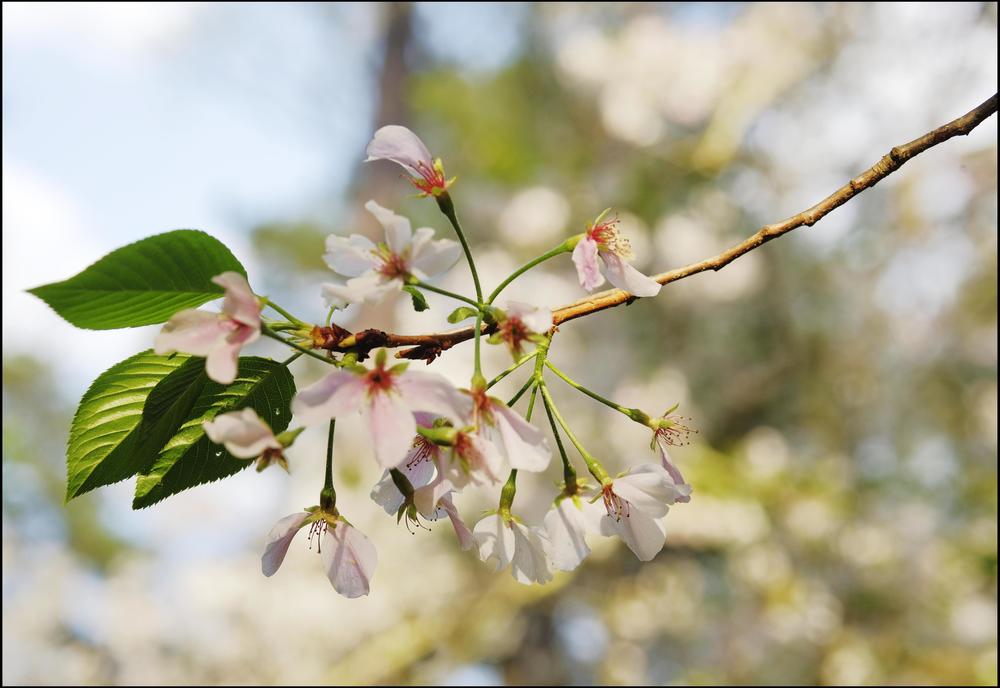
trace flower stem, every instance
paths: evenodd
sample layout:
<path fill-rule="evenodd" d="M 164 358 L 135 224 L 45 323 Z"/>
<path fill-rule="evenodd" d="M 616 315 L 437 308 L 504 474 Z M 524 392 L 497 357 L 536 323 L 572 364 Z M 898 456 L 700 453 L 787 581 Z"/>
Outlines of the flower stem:
<path fill-rule="evenodd" d="M 478 310 L 482 310 L 482 304 L 474 300 L 461 295 L 426 283 L 418 280 L 410 283 L 413 286 L 446 296 L 469 304 Z"/>
<path fill-rule="evenodd" d="M 486 388 L 488 389 L 498 383 L 511 373 L 533 358 L 538 354 L 538 349 L 524 356 L 487 383 Z"/>
<path fill-rule="evenodd" d="M 582 444 L 569 427 L 559 411 L 546 385 L 543 381 L 538 386 L 548 409 L 581 455 L 587 465 L 588 469 L 593 476 L 599 483 L 603 484 L 605 480 L 610 480 L 610 476 L 600 463 L 584 448 Z"/>
<path fill-rule="evenodd" d="M 543 396 L 543 401 L 550 424 L 553 436 L 554 437 L 563 463 L 564 473 L 565 490 L 567 495 L 574 495 L 578 492 L 577 479 L 577 475 L 567 454 L 564 446 L 550 406 Z"/>
<path fill-rule="evenodd" d="M 507 402 L 507 406 L 512 407 L 523 395 L 530 388 L 536 383 L 533 377 L 528 379 L 515 395 Z"/>
<path fill-rule="evenodd" d="M 289 340 L 282 337 L 266 327 L 262 327 L 261 333 L 266 336 L 281 342 L 303 354 L 307 355 L 331 365 L 337 365 L 337 362 L 303 347 Z"/>
<path fill-rule="evenodd" d="M 521 275 L 539 264 L 560 254 L 572 251 L 571 247 L 567 246 L 567 241 L 535 258 L 517 269 L 501 282 L 487 298 L 486 303 L 488 305 L 492 304 L 502 291 L 513 281 Z"/>
<path fill-rule="evenodd" d="M 265 305 L 270 307 L 291 322 L 303 326 L 307 326 L 308 324 L 294 316 L 277 304 L 272 301 L 267 297 L 265 300 Z"/>
<path fill-rule="evenodd" d="M 287 366 L 294 361 L 303 355 L 303 352 L 299 351 L 290 356 L 287 360 L 282 361 L 282 365 Z"/>
<path fill-rule="evenodd" d="M 441 211 L 448 219 L 452 225 L 460 242 L 466 257 L 474 283 L 476 293 L 477 309 L 483 302 L 483 296 L 480 282 L 474 259 L 467 240 L 459 222 L 452 199 L 446 191 L 435 197 Z M 477 315 L 474 334 L 475 356 L 475 369 L 473 379 L 474 385 L 485 383 L 481 370 L 480 343 L 483 315 L 481 308 Z"/>
<path fill-rule="evenodd" d="M 321 494 L 321 506 L 325 509 L 332 509 L 335 513 L 336 509 L 336 493 L 333 481 L 333 451 L 336 419 L 331 419 L 329 426 L 328 439 L 328 443 L 326 455 L 325 476 L 324 488 Z"/>
<path fill-rule="evenodd" d="M 644 425 L 648 425 L 649 419 L 648 415 L 643 412 L 639 409 L 629 408 L 623 406 L 604 397 L 576 382 L 555 366 L 550 361 L 546 360 L 545 365 L 562 380 L 572 387 L 607 406 L 627 416 L 633 420 Z"/>

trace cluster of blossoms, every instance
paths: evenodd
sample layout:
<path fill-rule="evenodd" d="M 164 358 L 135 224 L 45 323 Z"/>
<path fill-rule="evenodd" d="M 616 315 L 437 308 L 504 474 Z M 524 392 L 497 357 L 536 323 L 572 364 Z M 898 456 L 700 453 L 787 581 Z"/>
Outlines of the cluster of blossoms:
<path fill-rule="evenodd" d="M 338 511 L 331 467 L 335 420 L 361 418 L 383 476 L 371 491 L 371 499 L 409 526 L 449 518 L 462 550 L 474 550 L 498 571 L 508 566 L 514 579 L 523 583 L 550 581 L 555 570 L 574 570 L 589 553 L 588 536 L 619 536 L 641 561 L 651 560 L 664 546 L 666 513 L 672 504 L 689 501 L 691 491 L 666 449 L 682 442 L 690 431 L 673 409 L 658 418 L 616 404 L 572 381 L 548 359 L 554 329 L 552 311 L 518 301 L 495 307 L 494 300 L 508 283 L 541 261 L 570 252 L 582 287 L 592 291 L 607 281 L 637 297 L 656 296 L 661 285 L 629 265 L 633 252 L 606 210 L 585 230 L 512 274 L 485 299 L 448 190 L 454 179 L 446 179 L 441 159 L 434 159 L 417 136 L 402 126 L 380 128 L 367 148 L 369 160 L 390 160 L 402 166 L 421 195 L 433 197 L 463 242 L 435 238 L 433 228 L 412 229 L 410 221 L 370 200 L 365 207 L 384 228 L 384 241 L 374 242 L 360 235 L 327 237 L 324 260 L 342 280 L 322 285 L 322 296 L 331 312 L 356 303 L 374 302 L 399 291 L 430 290 L 465 302 L 448 320 L 474 317 L 475 371 L 467 388 L 459 388 L 437 373 L 411 370 L 408 362 L 390 363 L 386 348 L 375 349 L 370 366 L 363 363 L 373 351 L 354 346 L 350 335 L 328 348 L 313 328 L 253 293 L 242 275 L 226 272 L 213 280 L 226 291 L 221 314 L 190 310 L 179 312 L 164 326 L 154 345 L 158 354 L 178 351 L 205 357 L 207 376 L 225 385 L 236 380 L 239 350 L 264 334 L 326 361 L 335 369 L 294 396 L 291 410 L 303 427 L 276 435 L 251 407 L 220 415 L 203 424 L 208 437 L 238 459 L 257 459 L 258 471 L 274 462 L 288 469 L 285 452 L 305 426 L 330 424 L 326 479 L 318 504 L 280 520 L 269 533 L 261 565 L 266 576 L 276 573 L 296 533 L 307 526 L 333 587 L 345 597 L 368 595 L 377 562 L 375 546 Z M 546 370 L 649 429 L 661 461 L 639 465 L 613 477 L 583 446 L 557 409 L 545 380 Z M 564 482 L 542 524 L 528 525 L 512 513 L 518 471 L 540 473 L 548 468 L 554 453 L 546 436 L 529 420 L 537 399 L 544 405 L 563 466 Z M 499 506 L 470 529 L 460 515 L 453 498 L 469 485 L 501 486 Z M 464 251 L 476 285 L 475 299 L 451 293 L 427 283 L 453 266 Z M 515 362 L 489 384 L 480 370 L 480 337 L 485 332 L 492 344 L 506 343 Z M 515 398 L 506 403 L 488 393 L 491 385 L 530 361 L 534 363 L 532 375 Z M 576 447 L 596 485 L 579 478 L 561 443 L 560 429 Z M 287 320 L 270 320 L 261 315 L 264 307 L 273 306 Z M 526 417 L 511 407 L 530 390 Z"/>

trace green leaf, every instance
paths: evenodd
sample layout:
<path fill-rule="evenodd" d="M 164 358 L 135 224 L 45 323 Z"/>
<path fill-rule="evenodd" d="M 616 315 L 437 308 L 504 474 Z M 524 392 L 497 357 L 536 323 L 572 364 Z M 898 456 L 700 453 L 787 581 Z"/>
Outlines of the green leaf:
<path fill-rule="evenodd" d="M 475 318 L 478 314 L 479 310 L 466 306 L 462 306 L 457 308 L 448 316 L 447 321 L 450 323 L 454 324 L 469 318 Z"/>
<path fill-rule="evenodd" d="M 186 355 L 164 356 L 145 351 L 116 364 L 98 377 L 83 396 L 72 422 L 67 453 L 67 501 L 93 489 L 127 479 L 144 468 L 136 453 L 140 433 L 138 427 L 143 418 L 143 409 L 154 388 L 158 388 L 161 382 L 171 377 L 188 359 Z"/>
<path fill-rule="evenodd" d="M 196 230 L 176 230 L 144 239 L 111 252 L 78 274 L 64 281 L 37 287 L 28 291 L 42 299 L 61 316 L 75 326 L 88 329 L 110 329 L 140 326 L 164 322 L 179 310 L 196 307 L 223 295 L 223 289 L 210 280 L 225 271 L 234 271 L 246 276 L 246 271 L 226 246 L 206 233 Z"/>
<path fill-rule="evenodd" d="M 412 285 L 404 285 L 402 289 L 411 295 L 412 302 L 414 309 L 418 312 L 426 311 L 429 307 L 424 294 L 416 287 Z"/>
<path fill-rule="evenodd" d="M 237 380 L 227 387 L 209 380 L 202 370 L 189 386 L 197 387 L 197 395 L 178 430 L 165 444 L 150 468 L 138 476 L 133 504 L 134 509 L 145 508 L 183 490 L 229 476 L 251 465 L 252 461 L 232 457 L 222 446 L 212 443 L 203 431 L 202 423 L 219 414 L 250 407 L 278 434 L 287 428 L 290 421 L 290 404 L 295 391 L 294 381 L 287 367 L 273 360 L 256 357 L 240 358 Z"/>

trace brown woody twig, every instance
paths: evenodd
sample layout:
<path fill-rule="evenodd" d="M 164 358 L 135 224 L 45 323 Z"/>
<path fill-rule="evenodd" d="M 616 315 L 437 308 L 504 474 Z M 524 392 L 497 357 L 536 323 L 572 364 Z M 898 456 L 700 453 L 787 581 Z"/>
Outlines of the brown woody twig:
<path fill-rule="evenodd" d="M 814 206 L 780 222 L 766 225 L 742 242 L 717 255 L 689 265 L 653 276 L 656 281 L 663 285 L 709 270 L 719 270 L 743 255 L 774 239 L 802 226 L 811 226 L 835 209 L 897 170 L 907 161 L 932 147 L 959 135 L 966 135 L 998 110 L 998 98 L 996 94 L 970 112 L 906 144 L 893 148 L 876 163 Z M 363 355 L 377 347 L 413 347 L 395 354 L 398 358 L 424 359 L 429 363 L 442 352 L 473 337 L 474 327 L 468 327 L 448 332 L 422 335 L 398 335 L 375 330 L 367 330 L 341 339 L 331 338 L 321 347 L 334 351 L 354 351 Z M 636 298 L 618 288 L 594 294 L 555 310 L 553 314 L 553 326 L 632 301 Z M 492 326 L 484 325 L 483 333 L 491 333 Z"/>

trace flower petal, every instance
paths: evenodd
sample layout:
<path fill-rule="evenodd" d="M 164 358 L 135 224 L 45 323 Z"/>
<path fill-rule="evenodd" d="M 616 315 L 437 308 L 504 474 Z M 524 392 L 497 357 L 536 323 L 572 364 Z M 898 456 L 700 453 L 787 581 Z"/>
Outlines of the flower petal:
<path fill-rule="evenodd" d="M 431 240 L 434 234 L 433 230 L 429 228 L 419 228 L 416 232 L 412 245 L 411 262 L 411 271 L 421 280 L 429 279 L 450 269 L 461 257 L 461 246 L 457 242 L 447 239 Z"/>
<path fill-rule="evenodd" d="M 592 291 L 603 284 L 605 280 L 599 269 L 598 256 L 598 243 L 589 237 L 585 237 L 578 242 L 572 253 L 572 259 L 576 267 L 579 281 L 582 287 L 588 291 Z"/>
<path fill-rule="evenodd" d="M 394 482 L 389 472 L 385 471 L 370 493 L 370 498 L 390 515 L 395 515 L 404 502 L 404 497 Z M 414 502 L 418 509 L 421 510 L 420 504 L 417 499 L 422 490 L 427 490 L 435 471 L 434 462 L 427 460 L 422 460 L 412 463 L 408 460 L 400 465 L 398 469 L 404 474 L 415 489 L 414 496 Z M 435 511 L 436 506 L 429 509 L 431 514 Z M 412 450 L 407 455 L 407 460 L 413 454 Z M 435 498 L 432 504 L 436 504 L 437 500 Z M 447 486 L 446 493 L 451 487 Z"/>
<path fill-rule="evenodd" d="M 553 574 L 547 551 L 548 543 L 543 532 L 538 529 L 513 522 L 512 527 L 515 543 L 514 555 L 511 564 L 511 575 L 518 582 L 524 584 L 538 583 L 543 584 L 553 579 Z"/>
<path fill-rule="evenodd" d="M 176 352 L 182 352 L 198 356 L 207 356 L 229 333 L 231 329 L 228 319 L 218 313 L 190 309 L 177 312 L 163 327 L 156 337 L 153 350 L 158 354 L 166 354 Z"/>
<path fill-rule="evenodd" d="M 220 414 L 213 419 L 202 424 L 206 434 L 213 443 L 225 445 L 227 451 L 237 458 L 250 459 L 259 456 L 268 448 L 281 449 L 281 445 L 275 437 L 270 427 L 262 421 L 252 408 L 245 408 L 239 411 Z"/>
<path fill-rule="evenodd" d="M 634 509 L 616 519 L 609 515 L 605 515 L 602 524 L 602 531 L 606 534 L 617 534 L 641 561 L 651 561 L 665 545 L 666 529 L 666 516 L 655 518 L 642 510 Z"/>
<path fill-rule="evenodd" d="M 473 530 L 473 537 L 479 558 L 486 563 L 494 562 L 494 571 L 498 572 L 508 565 L 514 556 L 515 542 L 513 530 L 506 525 L 499 513 L 484 518 L 477 523 Z"/>
<path fill-rule="evenodd" d="M 377 552 L 374 546 L 365 535 L 345 522 L 341 521 L 334 527 L 328 528 L 322 539 L 322 561 L 328 577 L 336 591 L 344 597 L 353 598 L 367 595 L 370 591 L 370 585 L 377 563 Z"/>
<path fill-rule="evenodd" d="M 292 540 L 310 514 L 306 512 L 300 512 L 285 517 L 279 521 L 268 534 L 264 552 L 262 556 L 262 573 L 266 576 L 272 576 L 279 568 L 283 561 Z"/>
<path fill-rule="evenodd" d="M 412 229 L 409 219 L 394 212 L 380 205 L 373 200 L 369 200 L 364 206 L 384 228 L 387 246 L 393 255 L 403 257 L 411 242 L 412 236 Z"/>
<path fill-rule="evenodd" d="M 397 466 L 405 459 L 412 444 L 413 437 L 416 431 L 416 423 L 411 410 L 400 396 L 383 391 L 375 393 L 370 397 L 367 418 L 376 460 L 384 468 L 388 470 Z"/>
<path fill-rule="evenodd" d="M 368 161 L 382 159 L 390 160 L 402 166 L 416 176 L 420 176 L 419 167 L 421 163 L 429 168 L 433 166 L 433 159 L 427 148 L 417 135 L 407 128 L 399 125 L 386 125 L 376 131 L 366 150 Z"/>
<path fill-rule="evenodd" d="M 544 524 L 551 547 L 550 551 L 553 565 L 559 570 L 568 571 L 574 570 L 591 551 L 585 540 L 586 525 L 581 501 L 577 498 L 563 498 L 558 501 L 545 517 Z"/>
<path fill-rule="evenodd" d="M 444 376 L 434 373 L 407 370 L 396 376 L 395 385 L 401 396 L 411 410 L 430 412 L 446 418 L 458 424 L 462 424 L 471 411 L 471 398 L 461 393 Z"/>
<path fill-rule="evenodd" d="M 454 485 L 441 473 L 428 483 L 414 490 L 413 501 L 415 507 L 422 516 L 431 520 L 436 520 L 438 516 L 437 512 L 441 505 L 440 503 L 448 494 L 454 490 Z"/>
<path fill-rule="evenodd" d="M 644 511 L 655 517 L 659 517 L 666 513 L 668 506 L 675 503 L 677 497 L 683 495 L 667 472 L 660 464 L 643 464 L 632 468 L 625 475 L 615 479 L 613 487 L 615 493 L 629 502 L 635 507 Z"/>
<path fill-rule="evenodd" d="M 678 494 L 675 498 L 675 502 L 684 503 L 690 502 L 690 496 L 693 490 L 690 484 L 686 483 L 681 473 L 674 463 L 667 449 L 666 442 L 657 439 L 657 445 L 661 458 L 661 464 L 670 476 Z"/>
<path fill-rule="evenodd" d="M 365 392 L 364 378 L 345 370 L 336 370 L 321 380 L 298 392 L 292 402 L 292 411 L 303 424 L 311 425 L 349 414 L 359 409 Z"/>
<path fill-rule="evenodd" d="M 521 302 L 511 301 L 506 304 L 505 310 L 509 318 L 514 318 L 521 321 L 526 328 L 532 332 L 543 334 L 549 330 L 552 326 L 553 315 L 551 309 L 536 306 Z"/>
<path fill-rule="evenodd" d="M 441 508 L 446 512 L 452 524 L 459 542 L 461 550 L 466 551 L 470 549 L 474 544 L 473 534 L 461 518 L 450 495 L 446 495 L 440 499 Z"/>
<path fill-rule="evenodd" d="M 347 277 L 356 277 L 373 270 L 376 264 L 374 253 L 376 247 L 367 237 L 353 233 L 350 238 L 332 234 L 326 237 L 326 251 L 323 256 L 324 261 L 334 272 Z"/>
<path fill-rule="evenodd" d="M 537 472 L 545 470 L 551 460 L 551 451 L 542 432 L 523 418 L 519 414 L 500 402 L 494 402 L 491 406 L 501 440 L 504 454 L 511 467 L 516 469 Z"/>
<path fill-rule="evenodd" d="M 246 278 L 242 275 L 233 271 L 228 271 L 212 278 L 212 282 L 225 288 L 225 296 L 222 311 L 232 319 L 244 325 L 256 327 L 259 331 L 261 307 L 260 302 L 250 288 Z"/>
<path fill-rule="evenodd" d="M 651 278 L 640 272 L 621 257 L 611 252 L 602 252 L 600 256 L 605 266 L 605 271 L 608 281 L 615 286 L 637 297 L 650 297 L 655 296 L 659 293 L 661 285 Z"/>

